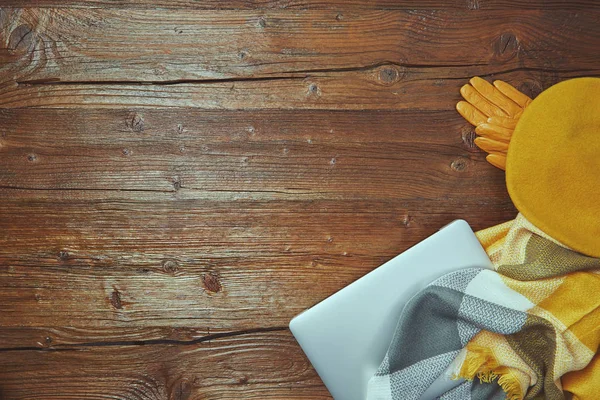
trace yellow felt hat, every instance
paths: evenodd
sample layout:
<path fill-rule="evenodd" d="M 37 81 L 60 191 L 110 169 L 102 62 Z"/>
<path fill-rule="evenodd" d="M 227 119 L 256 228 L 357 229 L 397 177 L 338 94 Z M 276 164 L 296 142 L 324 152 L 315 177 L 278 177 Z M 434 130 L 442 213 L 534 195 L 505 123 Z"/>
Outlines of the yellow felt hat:
<path fill-rule="evenodd" d="M 506 160 L 506 182 L 511 199 L 519 211 L 536 226 L 568 247 L 589 256 L 600 257 L 600 78 L 578 78 L 556 84 L 542 93 L 526 108 L 517 125 L 511 138 Z"/>

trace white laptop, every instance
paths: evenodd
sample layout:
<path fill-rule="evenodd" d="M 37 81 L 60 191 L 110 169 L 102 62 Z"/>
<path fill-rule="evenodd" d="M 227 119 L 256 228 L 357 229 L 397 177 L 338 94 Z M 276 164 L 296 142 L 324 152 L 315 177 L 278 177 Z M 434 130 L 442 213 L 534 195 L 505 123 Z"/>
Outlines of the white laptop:
<path fill-rule="evenodd" d="M 290 323 L 290 329 L 326 386 L 336 400 L 365 400 L 367 383 L 382 362 L 393 336 L 401 311 L 409 299 L 435 279 L 447 273 L 464 268 L 492 268 L 492 264 L 468 224 L 462 220 L 456 220 L 436 233 L 293 319 Z M 442 375 L 420 399 L 433 399 L 460 383 Z"/>

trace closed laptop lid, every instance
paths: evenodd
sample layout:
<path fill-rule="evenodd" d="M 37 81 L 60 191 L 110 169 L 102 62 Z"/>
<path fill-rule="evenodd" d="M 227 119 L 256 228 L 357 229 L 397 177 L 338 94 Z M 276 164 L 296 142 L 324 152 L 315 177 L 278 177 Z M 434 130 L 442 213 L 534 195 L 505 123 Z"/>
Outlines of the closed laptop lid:
<path fill-rule="evenodd" d="M 367 384 L 381 363 L 393 336 L 401 311 L 408 300 L 432 281 L 445 274 L 463 268 L 492 268 L 492 264 L 468 224 L 462 220 L 456 220 L 436 233 L 293 319 L 290 323 L 290 329 L 333 397 L 339 400 L 365 400 Z M 434 384 L 443 392 L 454 385 L 441 379 Z M 437 389 L 432 387 L 429 393 L 434 393 Z"/>

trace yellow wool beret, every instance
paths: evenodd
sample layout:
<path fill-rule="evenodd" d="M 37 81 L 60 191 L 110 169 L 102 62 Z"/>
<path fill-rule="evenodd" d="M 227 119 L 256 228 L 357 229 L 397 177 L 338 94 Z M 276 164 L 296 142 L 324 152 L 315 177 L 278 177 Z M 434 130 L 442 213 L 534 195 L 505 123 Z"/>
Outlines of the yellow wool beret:
<path fill-rule="evenodd" d="M 511 199 L 519 211 L 536 226 L 568 247 L 589 256 L 600 257 L 600 78 L 576 78 L 556 84 L 539 95 L 525 110 L 518 123 L 511 138 L 506 161 L 506 182 Z"/>

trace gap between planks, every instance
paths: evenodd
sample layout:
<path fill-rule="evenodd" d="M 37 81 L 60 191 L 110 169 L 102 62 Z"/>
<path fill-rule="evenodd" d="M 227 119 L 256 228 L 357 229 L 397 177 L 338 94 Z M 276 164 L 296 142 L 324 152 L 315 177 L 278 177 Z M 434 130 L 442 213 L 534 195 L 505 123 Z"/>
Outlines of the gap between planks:
<path fill-rule="evenodd" d="M 75 351 L 82 348 L 99 347 L 147 346 L 156 345 L 167 345 L 188 346 L 195 345 L 214 340 L 233 337 L 262 333 L 278 332 L 288 330 L 288 327 L 269 327 L 265 328 L 258 328 L 235 331 L 210 334 L 194 339 L 189 340 L 167 339 L 128 340 L 118 341 L 110 341 L 88 342 L 68 344 L 60 344 L 48 347 L 38 347 L 34 346 L 16 347 L 0 348 L 0 352 L 29 351 L 55 352 L 60 351 Z"/>
<path fill-rule="evenodd" d="M 189 84 L 205 85 L 241 82 L 252 82 L 290 80 L 303 80 L 311 78 L 313 73 L 341 74 L 347 72 L 374 72 L 380 68 L 395 68 L 419 70 L 424 69 L 457 68 L 455 69 L 488 66 L 488 64 L 450 64 L 446 65 L 442 64 L 429 65 L 388 62 L 384 62 L 366 66 L 339 68 L 329 68 L 302 70 L 282 71 L 282 75 L 275 76 L 243 77 L 199 79 L 152 80 L 148 81 L 142 80 L 74 80 L 70 81 L 54 78 L 27 80 L 15 80 L 16 86 L 57 85 L 145 85 L 167 86 Z M 536 67 L 517 67 L 515 68 L 496 70 L 478 74 L 481 77 L 489 77 L 516 72 L 570 73 L 578 74 L 583 73 L 587 76 L 600 76 L 598 71 L 587 69 L 563 69 Z M 462 76 L 450 76 L 437 78 L 447 80 L 469 80 L 472 76 L 466 74 Z M 433 80 L 433 78 L 427 78 L 422 80 Z"/>

